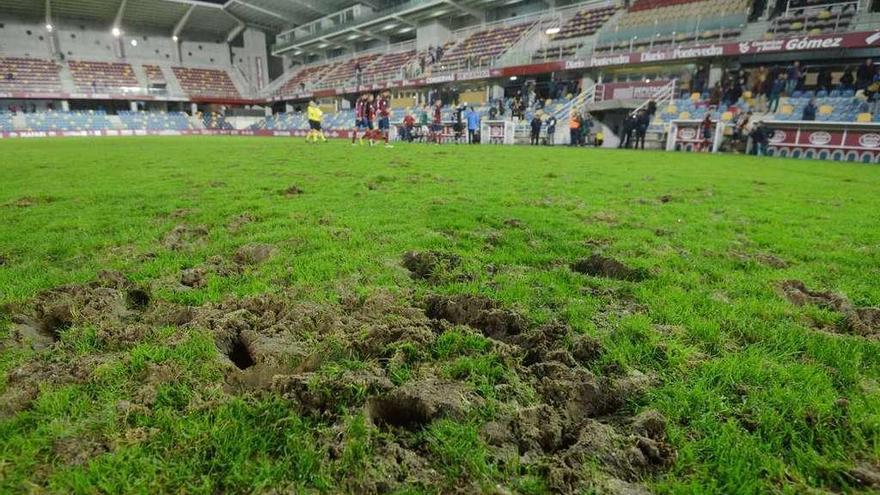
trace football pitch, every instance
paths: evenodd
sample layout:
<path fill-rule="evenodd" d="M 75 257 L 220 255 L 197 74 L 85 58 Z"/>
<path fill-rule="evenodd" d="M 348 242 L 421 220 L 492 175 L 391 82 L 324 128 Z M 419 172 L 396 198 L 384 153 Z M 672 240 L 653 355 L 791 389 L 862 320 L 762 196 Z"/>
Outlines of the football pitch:
<path fill-rule="evenodd" d="M 699 154 L 535 147 L 399 145 L 389 149 L 273 138 L 132 138 L 0 141 L 0 493 L 448 493 L 745 494 L 868 493 L 880 486 L 880 309 L 880 188 L 880 167 L 863 165 Z"/>

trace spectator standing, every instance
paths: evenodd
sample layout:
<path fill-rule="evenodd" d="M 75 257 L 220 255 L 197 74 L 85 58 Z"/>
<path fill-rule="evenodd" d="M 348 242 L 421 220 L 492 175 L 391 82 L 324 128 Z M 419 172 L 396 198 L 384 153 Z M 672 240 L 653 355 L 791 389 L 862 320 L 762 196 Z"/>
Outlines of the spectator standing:
<path fill-rule="evenodd" d="M 766 156 L 767 152 L 767 146 L 769 142 L 770 132 L 773 132 L 765 128 L 761 122 L 757 122 L 750 135 L 752 146 L 749 153 L 759 156 Z"/>
<path fill-rule="evenodd" d="M 769 104 L 769 108 L 770 112 L 777 112 L 778 110 L 781 95 L 785 89 L 786 83 L 785 75 L 780 73 L 778 77 L 774 82 L 770 91 Z"/>
<path fill-rule="evenodd" d="M 856 90 L 865 89 L 874 81 L 877 71 L 872 59 L 866 59 L 859 67 L 856 74 Z"/>
<path fill-rule="evenodd" d="M 471 144 L 475 144 L 477 135 L 480 125 L 480 118 L 479 114 L 475 111 L 473 107 L 470 107 L 467 116 L 468 138 L 468 142 Z"/>
<path fill-rule="evenodd" d="M 518 91 L 511 103 L 511 113 L 513 118 L 518 118 L 522 120 L 524 116 L 524 107 L 522 93 Z"/>
<path fill-rule="evenodd" d="M 580 141 L 580 136 L 581 118 L 577 111 L 572 111 L 570 115 L 569 123 L 570 135 L 570 146 L 578 146 Z"/>
<path fill-rule="evenodd" d="M 436 145 L 440 145 L 442 141 L 443 134 L 442 113 L 442 102 L 438 100 L 435 104 L 433 108 L 432 129 L 431 129 L 434 140 Z"/>
<path fill-rule="evenodd" d="M 547 130 L 547 144 L 551 147 L 554 143 L 557 123 L 557 119 L 551 114 L 546 124 Z"/>
<path fill-rule="evenodd" d="M 631 148 L 633 145 L 633 135 L 636 125 L 636 118 L 634 114 L 630 112 L 624 120 L 621 127 L 621 139 L 618 148 Z"/>
<path fill-rule="evenodd" d="M 592 116 L 588 112 L 584 112 L 581 116 L 581 134 L 579 144 L 582 146 L 586 146 L 589 142 L 589 141 L 594 123 Z"/>
<path fill-rule="evenodd" d="M 645 150 L 645 140 L 650 121 L 650 117 L 648 113 L 645 109 L 641 109 L 636 118 L 636 124 L 635 131 L 636 135 L 635 148 Z"/>
<path fill-rule="evenodd" d="M 795 61 L 790 67 L 787 72 L 786 79 L 785 94 L 790 97 L 796 91 L 802 76 L 802 73 L 799 61 Z"/>
<path fill-rule="evenodd" d="M 807 104 L 804 108 L 802 116 L 802 121 L 816 121 L 817 108 L 815 98 L 811 98 Z"/>
<path fill-rule="evenodd" d="M 817 76 L 817 85 L 818 89 L 828 92 L 831 90 L 833 84 L 832 81 L 832 75 L 830 69 L 827 67 L 822 67 L 819 72 Z"/>
<path fill-rule="evenodd" d="M 851 67 L 846 67 L 843 74 L 840 79 L 839 86 L 841 90 L 852 90 L 855 80 Z"/>
<path fill-rule="evenodd" d="M 532 119 L 530 125 L 531 129 L 531 133 L 530 144 L 536 146 L 540 144 L 540 136 L 542 125 L 542 121 L 536 114 Z"/>
<path fill-rule="evenodd" d="M 700 125 L 700 133 L 702 140 L 700 144 L 700 151 L 712 151 L 713 131 L 713 122 L 711 119 L 711 113 L 707 113 Z"/>

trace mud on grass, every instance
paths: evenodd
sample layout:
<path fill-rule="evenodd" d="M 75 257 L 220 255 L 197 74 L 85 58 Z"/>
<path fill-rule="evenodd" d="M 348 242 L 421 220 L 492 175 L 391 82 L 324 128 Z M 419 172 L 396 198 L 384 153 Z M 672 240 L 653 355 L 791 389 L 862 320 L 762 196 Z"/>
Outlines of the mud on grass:
<path fill-rule="evenodd" d="M 136 352 L 171 325 L 213 342 L 213 372 L 225 376 L 221 387 L 205 382 L 206 391 L 183 397 L 165 397 L 167 387 L 187 379 L 172 363 L 144 363 L 130 379 L 131 394 L 115 402 L 117 421 L 149 424 L 166 400 L 183 412 L 199 411 L 208 404 L 227 405 L 242 401 L 270 401 L 319 431 L 312 450 L 330 467 L 325 481 L 355 492 L 383 493 L 412 488 L 465 492 L 482 491 L 493 485 L 512 490 L 523 476 L 536 486 L 554 493 L 576 493 L 591 485 L 605 493 L 648 493 L 641 479 L 668 468 L 675 455 L 666 435 L 666 419 L 655 410 L 632 417 L 625 407 L 648 391 L 654 380 L 635 369 L 619 377 L 599 377 L 587 368 L 602 354 L 601 344 L 560 325 L 537 326 L 488 298 L 469 296 L 430 296 L 422 305 L 400 303 L 386 293 L 333 305 L 305 303 L 288 294 L 229 300 L 189 308 L 155 300 L 120 273 L 105 271 L 94 282 L 49 290 L 13 312 L 16 323 L 6 344 L 41 351 L 9 372 L 0 411 L 7 419 L 39 409 L 45 387 L 93 387 L 116 353 Z M 127 445 L 98 432 L 55 439 L 50 457 L 64 465 L 83 466 L 124 455 Z M 381 453 L 352 478 L 342 464 L 351 461 L 343 435 L 354 423 L 361 431 L 360 456 L 370 451 Z M 70 360 L 56 359 L 67 354 L 76 329 L 91 329 L 89 344 L 93 353 Z M 124 434 L 148 444 L 152 427 L 138 426 Z M 461 444 L 480 453 L 478 459 L 468 459 Z"/>
<path fill-rule="evenodd" d="M 0 321 L 0 396 L 0 492 L 88 492 L 99 486 L 109 493 L 152 492 L 223 493 L 391 492 L 428 493 L 651 493 L 660 494 L 870 493 L 877 492 L 880 343 L 868 332 L 855 331 L 843 307 L 815 294 L 843 295 L 859 319 L 879 303 L 876 217 L 880 168 L 840 164 L 680 154 L 490 147 L 365 149 L 341 143 L 318 148 L 287 140 L 145 138 L 98 146 L 91 139 L 0 143 L 4 184 L 0 192 Z M 779 288 L 784 280 L 803 280 L 804 304 L 791 303 Z M 126 277 L 97 277 L 100 270 L 120 270 Z M 406 267 L 404 253 L 419 255 Z"/>

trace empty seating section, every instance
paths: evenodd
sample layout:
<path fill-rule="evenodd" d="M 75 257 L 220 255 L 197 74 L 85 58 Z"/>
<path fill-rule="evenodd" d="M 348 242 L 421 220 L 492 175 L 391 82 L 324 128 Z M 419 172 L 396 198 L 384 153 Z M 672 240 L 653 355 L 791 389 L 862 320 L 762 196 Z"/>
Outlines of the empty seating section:
<path fill-rule="evenodd" d="M 535 22 L 527 22 L 517 25 L 493 28 L 476 32 L 450 50 L 441 60 L 442 67 L 446 69 L 454 69 L 468 67 L 481 67 L 489 65 L 495 58 L 503 53 L 521 38 L 523 34 L 533 26 Z"/>
<path fill-rule="evenodd" d="M 103 111 L 85 111 L 57 112 L 52 111 L 43 113 L 33 113 L 25 114 L 27 130 L 32 131 L 93 131 L 106 130 L 111 128 L 110 122 Z"/>
<path fill-rule="evenodd" d="M 372 54 L 347 60 L 338 64 L 323 78 L 319 84 L 322 87 L 337 87 L 355 83 L 356 69 L 359 63 L 363 71 L 377 59 L 383 55 L 380 54 Z"/>
<path fill-rule="evenodd" d="M 179 67 L 173 67 L 172 69 L 176 78 L 177 78 L 183 91 L 191 96 L 216 97 L 234 98 L 238 100 L 241 96 L 227 72 L 225 70 L 209 69 L 202 69 Z"/>
<path fill-rule="evenodd" d="M 0 57 L 0 92 L 61 92 L 61 86 L 59 74 L 59 67 L 55 62 L 47 60 L 15 57 Z"/>
<path fill-rule="evenodd" d="M 165 78 L 164 74 L 159 66 L 155 65 L 143 65 L 144 70 L 148 81 L 152 83 L 153 82 L 165 82 Z"/>
<path fill-rule="evenodd" d="M 233 125 L 226 120 L 225 116 L 214 112 L 210 112 L 203 115 L 202 119 L 204 127 L 207 129 L 224 130 L 230 130 L 234 129 Z"/>
<path fill-rule="evenodd" d="M 169 130 L 187 130 L 192 129 L 188 114 L 181 112 L 136 112 L 124 111 L 119 113 L 119 117 L 126 129 L 131 130 L 150 130 L 154 131 Z"/>
<path fill-rule="evenodd" d="M 276 93 L 280 95 L 285 95 L 292 94 L 306 90 L 323 77 L 332 66 L 330 65 L 318 65 L 309 67 L 303 68 L 277 90 Z"/>
<path fill-rule="evenodd" d="M 0 132 L 11 132 L 13 129 L 12 117 L 10 113 L 6 112 L 0 112 Z"/>
<path fill-rule="evenodd" d="M 621 18 L 613 30 L 608 29 L 600 36 L 599 51 L 617 50 L 626 52 L 631 48 L 637 51 L 649 48 L 656 48 L 674 44 L 679 45 L 694 42 L 710 42 L 738 37 L 747 20 L 748 13 L 751 7 L 751 0 L 641 0 L 633 5 Z"/>
<path fill-rule="evenodd" d="M 589 9 L 583 10 L 578 12 L 562 26 L 559 33 L 551 36 L 551 40 L 555 41 L 590 36 L 594 34 L 618 9 L 613 6 Z"/>
<path fill-rule="evenodd" d="M 128 91 L 137 91 L 141 88 L 129 63 L 117 63 L 82 61 L 70 61 L 69 66 L 77 91 L 87 93 L 112 93 Z"/>
<path fill-rule="evenodd" d="M 857 13 L 857 3 L 837 3 L 839 4 L 816 6 L 807 6 L 803 8 L 794 8 L 774 19 L 770 31 L 774 33 L 803 33 L 814 35 L 832 32 L 847 31 Z"/>
<path fill-rule="evenodd" d="M 379 82 L 401 78 L 403 69 L 411 62 L 415 59 L 417 53 L 415 50 L 407 51 L 383 55 L 363 71 L 363 82 L 368 83 Z"/>

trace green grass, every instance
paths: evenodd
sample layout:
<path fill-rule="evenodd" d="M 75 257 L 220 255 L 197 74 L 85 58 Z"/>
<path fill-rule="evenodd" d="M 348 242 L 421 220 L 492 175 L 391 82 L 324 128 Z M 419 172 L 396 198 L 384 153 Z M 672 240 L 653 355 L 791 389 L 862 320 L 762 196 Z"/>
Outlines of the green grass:
<path fill-rule="evenodd" d="M 794 307 L 774 291 L 779 280 L 800 279 L 812 288 L 840 291 L 860 306 L 880 306 L 880 167 L 728 156 L 510 147 L 399 146 L 393 150 L 354 148 L 340 142 L 313 148 L 293 139 L 197 138 L 66 139 L 0 142 L 0 291 L 0 303 L 23 303 L 47 288 L 92 280 L 100 269 L 118 269 L 140 283 L 156 283 L 155 298 L 189 304 L 288 290 L 320 304 L 385 290 L 404 300 L 435 292 L 484 294 L 524 314 L 534 325 L 556 320 L 600 339 L 606 351 L 595 369 L 613 366 L 656 374 L 659 383 L 630 410 L 656 408 L 666 415 L 677 458 L 669 470 L 646 481 L 654 492 L 674 494 L 791 494 L 825 490 L 859 491 L 847 473 L 855 464 L 880 460 L 880 342 L 817 331 L 809 321 L 835 324 L 840 316 L 815 307 Z M 221 390 L 222 372 L 211 337 L 195 329 L 157 328 L 131 349 L 105 349 L 92 328 L 66 330 L 51 357 L 16 347 L 0 348 L 0 393 L 6 391 L 9 371 L 29 362 L 99 360 L 85 382 L 43 387 L 32 408 L 0 421 L 0 493 L 18 493 L 41 487 L 56 493 L 239 493 L 359 491 L 359 481 L 374 463 L 373 438 L 385 434 L 368 425 L 357 410 L 344 417 L 341 433 L 323 421 L 302 417 L 289 402 L 277 397 L 230 397 Z M 418 363 L 432 363 L 440 375 L 469 383 L 487 401 L 484 409 L 461 421 L 437 420 L 414 439 L 451 486 L 463 476 L 485 491 L 500 483 L 522 494 L 546 492 L 540 473 L 524 473 L 496 463 L 479 435 L 479 426 L 498 410 L 492 394 L 498 384 L 516 382 L 512 367 L 481 335 L 456 327 L 441 334 L 431 348 L 398 347 L 388 376 L 396 385 L 412 380 Z M 234 277 L 211 276 L 203 289 L 181 292 L 161 283 L 215 255 L 228 256 L 249 242 L 275 245 L 275 257 Z M 399 263 L 404 251 L 431 249 L 459 254 L 465 278 L 448 277 L 439 286 L 412 280 Z M 573 274 L 567 264 L 598 250 L 651 274 L 643 283 L 619 282 Z M 159 386 L 151 410 L 121 413 L 117 404 L 138 395 L 145 373 L 157 365 L 172 368 L 177 379 Z M 168 251 L 159 244 L 163 235 L 179 223 L 207 226 L 210 238 L 189 252 Z M 105 446 L 82 464 L 58 457 L 56 445 L 66 439 Z M 788 268 L 771 268 L 748 257 L 768 253 L 788 261 Z M 627 312 L 604 289 L 630 295 L 639 308 Z M 258 219 L 233 233 L 225 225 L 243 212 Z M 334 437 L 343 444 L 333 457 L 321 447 Z M 445 488 L 414 485 L 404 493 L 432 493 Z M 290 198 L 278 193 L 294 184 L 304 193 Z M 168 216 L 177 209 L 190 210 L 184 219 Z M 357 367 L 344 356 L 333 366 Z"/>

